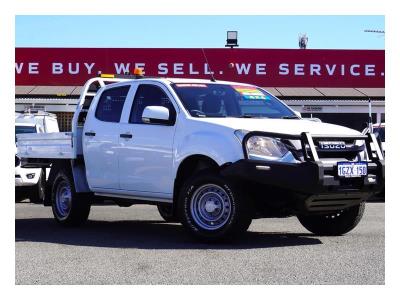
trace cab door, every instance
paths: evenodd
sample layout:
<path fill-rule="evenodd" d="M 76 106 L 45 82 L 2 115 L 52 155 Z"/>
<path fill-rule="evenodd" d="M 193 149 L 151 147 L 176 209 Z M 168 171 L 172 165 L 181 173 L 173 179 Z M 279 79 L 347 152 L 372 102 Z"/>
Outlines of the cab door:
<path fill-rule="evenodd" d="M 115 190 L 119 190 L 119 179 L 118 175 L 119 171 L 118 165 L 119 147 L 120 120 L 124 105 L 130 89 L 130 85 L 125 84 L 113 88 L 105 89 L 98 98 L 97 105 L 92 105 L 88 113 L 87 119 L 85 123 L 82 135 L 83 148 L 87 180 L 90 187 L 93 191 Z"/>
<path fill-rule="evenodd" d="M 139 196 L 158 197 L 162 199 L 172 198 L 174 178 L 172 169 L 173 159 L 173 146 L 175 130 L 176 129 L 175 122 L 178 109 L 167 89 L 161 83 L 155 82 L 139 84 L 136 90 L 128 120 L 121 125 L 120 138 L 120 153 L 119 157 L 120 173 L 120 188 L 128 194 Z M 169 109 L 170 124 L 152 124 L 144 123 L 142 119 L 142 113 L 147 106 L 163 106 Z"/>

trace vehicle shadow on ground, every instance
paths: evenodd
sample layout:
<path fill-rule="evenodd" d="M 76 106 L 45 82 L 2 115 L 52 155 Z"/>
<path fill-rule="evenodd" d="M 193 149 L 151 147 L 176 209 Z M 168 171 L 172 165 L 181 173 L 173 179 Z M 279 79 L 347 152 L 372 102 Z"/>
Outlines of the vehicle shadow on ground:
<path fill-rule="evenodd" d="M 113 248 L 165 249 L 240 249 L 286 247 L 308 245 L 317 245 L 323 243 L 311 234 L 280 233 L 270 232 L 248 232 L 236 240 L 228 242 L 208 244 L 197 241 L 186 232 L 181 224 L 173 223 L 168 223 L 156 220 L 150 221 L 139 220 L 135 221 L 106 221 L 90 220 L 84 225 L 80 227 L 63 227 L 55 223 L 54 220 L 46 218 L 37 218 L 33 219 L 15 219 L 15 234 L 16 242 L 42 242 L 68 245 Z"/>

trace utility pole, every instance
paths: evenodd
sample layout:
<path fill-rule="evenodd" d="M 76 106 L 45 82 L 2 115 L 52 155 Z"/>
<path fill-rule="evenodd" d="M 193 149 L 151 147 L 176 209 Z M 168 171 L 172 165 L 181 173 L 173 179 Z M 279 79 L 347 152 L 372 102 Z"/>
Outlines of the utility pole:
<path fill-rule="evenodd" d="M 366 97 L 367 97 L 368 101 L 368 124 L 369 132 L 372 133 L 373 133 L 372 118 L 372 105 L 370 96 L 369 96 L 360 90 L 356 88 L 353 88 L 357 91 Z"/>

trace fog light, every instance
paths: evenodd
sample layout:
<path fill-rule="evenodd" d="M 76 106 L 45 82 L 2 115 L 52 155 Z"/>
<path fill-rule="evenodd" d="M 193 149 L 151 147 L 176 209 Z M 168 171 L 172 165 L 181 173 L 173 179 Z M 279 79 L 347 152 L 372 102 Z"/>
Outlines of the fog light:
<path fill-rule="evenodd" d="M 27 174 L 27 178 L 29 179 L 33 179 L 35 176 L 35 174 L 33 173 L 29 173 L 31 174 Z"/>

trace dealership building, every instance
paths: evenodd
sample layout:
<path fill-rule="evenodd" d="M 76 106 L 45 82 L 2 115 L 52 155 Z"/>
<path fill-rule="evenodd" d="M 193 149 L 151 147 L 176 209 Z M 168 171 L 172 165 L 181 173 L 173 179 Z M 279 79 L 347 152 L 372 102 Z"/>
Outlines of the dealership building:
<path fill-rule="evenodd" d="M 57 114 L 60 130 L 70 131 L 73 112 L 79 99 L 80 91 L 86 80 L 100 73 L 121 74 L 132 71 L 136 67 L 142 68 L 147 76 L 197 78 L 211 78 L 211 71 L 217 80 L 223 80 L 254 84 L 264 88 L 306 117 L 315 117 L 327 122 L 343 125 L 360 130 L 364 128 L 368 118 L 368 104 L 370 99 L 372 105 L 373 121 L 377 123 L 385 122 L 385 57 L 384 50 L 322 50 L 300 49 L 241 49 L 147 48 L 16 48 L 15 74 L 15 111 L 23 111 L 33 107 Z"/>

